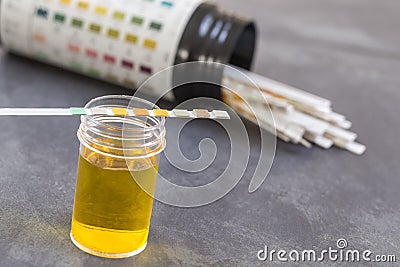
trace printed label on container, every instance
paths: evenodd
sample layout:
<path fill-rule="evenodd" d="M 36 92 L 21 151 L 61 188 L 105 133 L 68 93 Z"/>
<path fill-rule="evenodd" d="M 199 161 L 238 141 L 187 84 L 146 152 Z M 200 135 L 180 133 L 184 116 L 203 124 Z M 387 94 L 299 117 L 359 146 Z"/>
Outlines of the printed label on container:
<path fill-rule="evenodd" d="M 168 1 L 158 0 L 46 0 L 2 0 L 1 5 L 1 30 L 2 45 L 12 51 L 72 70 L 127 86 L 139 85 L 155 73 L 173 65 L 180 40 L 188 22 L 194 12 L 203 0 L 172 0 Z M 172 76 L 165 81 L 151 85 L 148 89 L 152 93 L 156 94 L 172 84 Z M 171 92 L 167 97 L 173 97 Z"/>

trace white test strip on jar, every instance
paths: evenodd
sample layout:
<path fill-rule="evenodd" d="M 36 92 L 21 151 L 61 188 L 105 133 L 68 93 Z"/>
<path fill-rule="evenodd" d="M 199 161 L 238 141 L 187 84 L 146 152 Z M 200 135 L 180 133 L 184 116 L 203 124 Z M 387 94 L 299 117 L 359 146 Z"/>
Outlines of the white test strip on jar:
<path fill-rule="evenodd" d="M 152 117 L 156 117 L 198 119 L 230 120 L 230 116 L 228 112 L 221 110 L 217 110 L 209 111 L 205 109 L 196 109 L 192 110 L 176 109 L 172 110 L 158 109 L 149 110 L 140 108 L 90 108 L 90 109 L 79 107 L 72 107 L 70 108 L 0 108 L 0 116 L 75 116 L 87 115 L 90 116 L 111 116 Z"/>

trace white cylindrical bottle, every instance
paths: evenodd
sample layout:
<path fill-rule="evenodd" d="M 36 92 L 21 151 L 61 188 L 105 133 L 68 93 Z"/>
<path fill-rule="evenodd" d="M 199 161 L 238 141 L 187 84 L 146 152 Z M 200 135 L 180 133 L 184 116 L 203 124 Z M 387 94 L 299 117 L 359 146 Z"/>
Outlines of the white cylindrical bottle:
<path fill-rule="evenodd" d="M 172 65 L 195 60 L 220 62 L 235 65 L 246 69 L 250 68 L 255 48 L 256 32 L 254 23 L 224 10 L 217 6 L 200 0 L 25 0 L 1 0 L 0 21 L 1 42 L 3 47 L 13 52 L 94 77 L 130 87 L 135 88 L 153 74 Z M 184 91 L 177 89 L 167 97 L 182 100 L 197 96 L 209 96 L 220 98 L 220 89 L 204 88 Z M 172 84 L 173 77 L 169 77 L 160 84 L 153 84 L 148 89 L 150 93 L 157 93 L 157 89 Z"/>

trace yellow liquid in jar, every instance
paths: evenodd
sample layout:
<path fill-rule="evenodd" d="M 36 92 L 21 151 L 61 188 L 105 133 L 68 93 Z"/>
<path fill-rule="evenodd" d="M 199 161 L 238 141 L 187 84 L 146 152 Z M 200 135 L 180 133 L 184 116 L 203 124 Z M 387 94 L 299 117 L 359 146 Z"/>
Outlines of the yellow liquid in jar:
<path fill-rule="evenodd" d="M 91 254 L 104 257 L 115 258 L 132 256 L 142 251 L 146 246 L 150 223 L 156 179 L 158 168 L 151 160 L 147 159 L 145 164 L 141 163 L 141 169 L 130 171 L 126 164 L 125 160 L 119 160 L 107 158 L 84 148 L 79 159 L 75 198 L 71 231 L 72 240 L 79 248 Z M 144 191 L 137 183 L 135 179 L 145 186 L 146 190 L 151 196 Z"/>

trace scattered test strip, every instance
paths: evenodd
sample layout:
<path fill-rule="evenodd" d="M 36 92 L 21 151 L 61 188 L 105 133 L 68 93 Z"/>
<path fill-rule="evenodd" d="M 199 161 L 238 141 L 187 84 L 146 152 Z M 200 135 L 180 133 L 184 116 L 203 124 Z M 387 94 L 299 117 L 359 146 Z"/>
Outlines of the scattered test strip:
<path fill-rule="evenodd" d="M 259 115 L 268 106 L 271 112 L 272 117 L 264 117 L 258 118 L 259 126 L 276 135 L 285 142 L 290 142 L 308 147 L 314 144 L 324 149 L 328 149 L 334 146 L 347 150 L 358 155 L 362 155 L 367 150 L 366 146 L 357 142 L 357 134 L 350 131 L 352 124 L 344 115 L 334 112 L 331 106 L 332 103 L 328 100 L 301 90 L 241 69 L 240 72 L 244 73 L 254 81 L 257 86 L 257 88 L 246 79 L 230 68 L 226 68 L 223 80 L 224 88 L 235 88 L 236 92 L 234 93 L 228 90 L 223 90 L 223 100 L 237 111 L 244 117 L 252 121 L 257 123 L 254 113 Z M 248 107 L 247 103 L 252 104 L 252 110 Z"/>
<path fill-rule="evenodd" d="M 150 117 L 183 118 L 192 119 L 201 118 L 206 119 L 229 120 L 230 116 L 227 111 L 217 110 L 209 111 L 205 109 L 196 109 L 192 110 L 176 109 L 173 110 L 157 109 L 150 110 L 138 108 L 126 109 L 128 108 L 91 108 L 89 109 L 77 107 L 73 107 L 69 108 L 0 108 L 0 116 L 57 116 L 86 115 L 93 116 L 97 115 L 118 116 L 126 116 L 137 117 L 141 116 Z"/>

